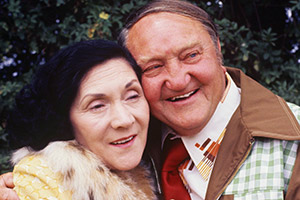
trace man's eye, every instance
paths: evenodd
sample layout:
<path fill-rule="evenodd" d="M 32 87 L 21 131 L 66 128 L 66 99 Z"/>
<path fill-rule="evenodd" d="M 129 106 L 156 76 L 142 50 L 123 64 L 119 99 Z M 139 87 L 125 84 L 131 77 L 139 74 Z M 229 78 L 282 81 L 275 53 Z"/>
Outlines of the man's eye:
<path fill-rule="evenodd" d="M 144 70 L 143 73 L 146 73 L 152 70 L 158 69 L 159 68 L 163 66 L 161 65 L 156 65 L 149 67 Z"/>
<path fill-rule="evenodd" d="M 200 54 L 197 52 L 192 52 L 194 53 L 187 54 L 185 57 L 185 59 L 189 59 L 194 58 L 198 55 Z"/>
<path fill-rule="evenodd" d="M 163 67 L 163 65 L 154 65 L 153 66 L 146 68 L 143 72 L 142 71 L 143 75 L 150 77 L 153 77 L 157 75 L 162 71 Z"/>
<path fill-rule="evenodd" d="M 184 58 L 184 61 L 188 63 L 193 63 L 198 61 L 201 57 L 199 52 L 197 51 L 187 54 Z"/>
<path fill-rule="evenodd" d="M 188 56 L 192 58 L 196 57 L 197 53 L 193 53 Z"/>

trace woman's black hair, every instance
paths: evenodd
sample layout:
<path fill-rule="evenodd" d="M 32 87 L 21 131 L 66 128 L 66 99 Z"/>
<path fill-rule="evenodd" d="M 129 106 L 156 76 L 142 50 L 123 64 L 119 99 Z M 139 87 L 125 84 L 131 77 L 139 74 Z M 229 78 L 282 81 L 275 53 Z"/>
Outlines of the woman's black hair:
<path fill-rule="evenodd" d="M 79 42 L 61 50 L 56 54 L 44 65 L 40 66 L 32 82 L 23 88 L 16 97 L 15 108 L 10 114 L 7 121 L 7 129 L 9 136 L 10 146 L 14 149 L 25 146 L 29 146 L 36 150 L 42 149 L 52 141 L 61 141 L 74 139 L 72 127 L 69 118 L 69 114 L 70 108 L 78 92 L 81 81 L 88 71 L 95 66 L 113 58 L 121 57 L 127 60 L 137 74 L 140 81 L 140 69 L 136 64 L 134 60 L 126 50 L 115 43 L 111 41 L 103 40 L 90 40 L 88 41 Z"/>

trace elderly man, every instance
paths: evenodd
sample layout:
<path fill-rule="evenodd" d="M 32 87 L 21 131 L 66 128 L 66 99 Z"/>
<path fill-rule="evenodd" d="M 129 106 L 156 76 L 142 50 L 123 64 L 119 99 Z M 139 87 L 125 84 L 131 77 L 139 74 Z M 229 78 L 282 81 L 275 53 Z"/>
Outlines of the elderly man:
<path fill-rule="evenodd" d="M 165 199 L 215 199 L 229 197 L 236 199 L 293 199 L 300 198 L 299 181 L 300 163 L 297 152 L 300 136 L 300 127 L 289 106 L 296 112 L 299 118 L 299 108 L 291 104 L 286 104 L 283 99 L 275 95 L 236 69 L 227 68 L 222 65 L 222 58 L 218 36 L 215 25 L 208 15 L 201 9 L 187 2 L 162 0 L 153 2 L 147 5 L 132 16 L 120 36 L 120 41 L 131 53 L 143 71 L 142 83 L 146 97 L 150 105 L 152 114 L 163 123 L 161 131 L 156 130 L 151 132 L 149 144 L 152 157 L 157 159 L 156 169 L 160 170 L 159 161 L 160 147 L 154 147 L 155 141 L 162 137 L 161 147 L 169 146 L 169 134 L 175 143 L 174 138 L 179 138 L 184 143 L 184 148 L 177 146 L 177 153 L 170 149 L 164 159 L 161 174 L 161 183 Z M 171 167 L 168 166 L 171 154 L 175 154 L 175 160 L 170 161 L 174 166 L 176 162 L 183 161 L 176 171 L 181 175 L 176 178 L 170 175 Z M 180 148 L 187 150 L 189 158 L 185 159 L 185 153 L 178 153 Z M 158 133 L 163 135 L 154 137 Z M 183 159 L 178 158 L 183 154 Z"/>
<path fill-rule="evenodd" d="M 268 199 L 300 199 L 300 158 L 298 152 L 300 136 L 300 127 L 295 115 L 300 120 L 300 110 L 298 106 L 286 103 L 283 99 L 275 95 L 244 74 L 239 70 L 223 66 L 220 45 L 217 31 L 215 25 L 206 12 L 194 5 L 184 1 L 174 0 L 161 0 L 151 2 L 132 15 L 121 34 L 119 42 L 129 50 L 143 71 L 142 84 L 154 117 L 150 125 L 150 136 L 147 150 L 150 156 L 154 171 L 158 178 L 157 185 L 159 193 L 163 194 L 164 199 Z"/>

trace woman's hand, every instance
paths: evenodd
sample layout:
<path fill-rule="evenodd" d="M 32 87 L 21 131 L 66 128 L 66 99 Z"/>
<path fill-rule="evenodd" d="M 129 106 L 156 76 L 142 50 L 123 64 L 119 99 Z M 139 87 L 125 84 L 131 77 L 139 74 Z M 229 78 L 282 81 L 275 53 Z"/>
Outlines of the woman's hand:
<path fill-rule="evenodd" d="M 19 199 L 16 193 L 13 189 L 14 186 L 13 181 L 13 176 L 11 172 L 3 174 L 0 177 L 0 200 L 19 200 Z"/>

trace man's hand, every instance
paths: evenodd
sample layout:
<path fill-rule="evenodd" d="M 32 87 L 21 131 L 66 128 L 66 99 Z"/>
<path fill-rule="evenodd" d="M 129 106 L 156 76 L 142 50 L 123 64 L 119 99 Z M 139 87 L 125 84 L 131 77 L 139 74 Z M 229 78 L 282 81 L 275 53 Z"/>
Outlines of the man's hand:
<path fill-rule="evenodd" d="M 16 193 L 12 188 L 14 187 L 13 180 L 13 176 L 11 172 L 10 173 L 6 173 L 0 176 L 0 200 L 19 200 L 19 199 Z"/>

